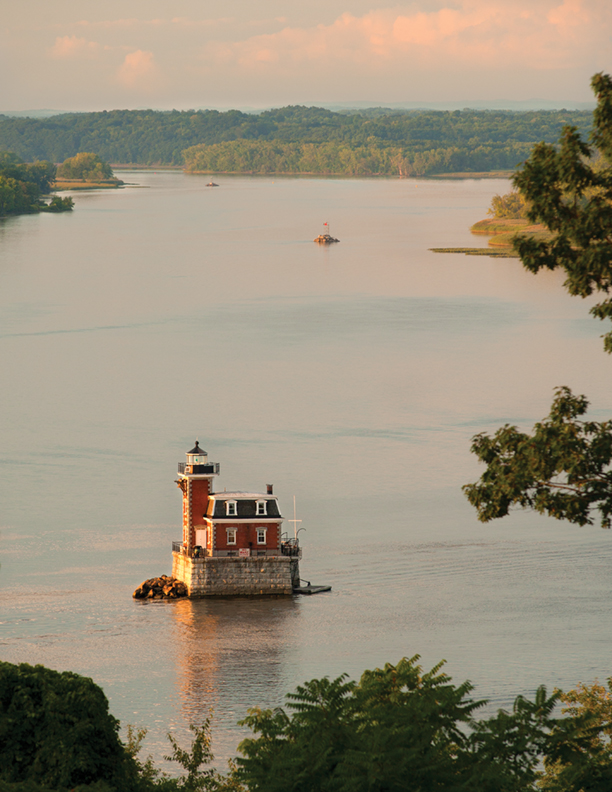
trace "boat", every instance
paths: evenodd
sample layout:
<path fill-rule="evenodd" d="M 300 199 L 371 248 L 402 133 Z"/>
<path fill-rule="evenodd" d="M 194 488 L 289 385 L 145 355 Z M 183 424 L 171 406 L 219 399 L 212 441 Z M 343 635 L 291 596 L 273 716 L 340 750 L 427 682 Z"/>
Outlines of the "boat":
<path fill-rule="evenodd" d="M 210 187 L 216 187 L 220 186 L 212 181 L 205 186 Z"/>

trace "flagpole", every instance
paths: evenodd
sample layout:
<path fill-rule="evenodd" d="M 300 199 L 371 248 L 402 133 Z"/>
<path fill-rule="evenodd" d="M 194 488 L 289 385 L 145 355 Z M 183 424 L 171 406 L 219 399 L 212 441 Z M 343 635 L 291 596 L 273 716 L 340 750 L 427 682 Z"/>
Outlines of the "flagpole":
<path fill-rule="evenodd" d="M 293 520 L 288 520 L 288 522 L 293 523 L 294 527 L 294 537 L 296 541 L 298 532 L 297 527 L 297 523 L 301 523 L 303 521 L 296 518 L 296 498 L 294 494 L 293 498 L 294 512 L 294 516 Z"/>

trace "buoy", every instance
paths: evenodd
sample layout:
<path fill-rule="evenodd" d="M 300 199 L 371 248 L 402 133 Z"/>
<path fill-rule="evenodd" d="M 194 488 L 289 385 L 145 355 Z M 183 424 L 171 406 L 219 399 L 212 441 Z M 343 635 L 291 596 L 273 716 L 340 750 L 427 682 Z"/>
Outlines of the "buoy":
<path fill-rule="evenodd" d="M 335 243 L 339 242 L 339 240 L 331 236 L 329 232 L 329 224 L 325 221 L 324 226 L 326 229 L 326 233 L 320 235 L 314 239 L 314 242 L 320 244 L 328 244 Z"/>

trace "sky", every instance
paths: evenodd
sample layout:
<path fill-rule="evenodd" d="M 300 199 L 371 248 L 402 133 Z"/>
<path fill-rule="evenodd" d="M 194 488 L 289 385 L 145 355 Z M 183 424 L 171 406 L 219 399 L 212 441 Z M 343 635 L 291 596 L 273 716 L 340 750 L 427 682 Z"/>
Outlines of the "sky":
<path fill-rule="evenodd" d="M 593 73 L 612 71 L 612 0 L 420 0 L 392 5 L 382 0 L 311 0 L 293 3 L 282 0 L 67 0 L 2 0 L 0 31 L 0 110 L 54 109 L 84 111 L 123 108 L 186 109 L 208 107 L 272 107 L 294 104 L 366 103 L 373 106 L 402 103 L 477 102 L 542 100 L 555 103 L 588 102 L 593 99 L 589 83 Z"/>

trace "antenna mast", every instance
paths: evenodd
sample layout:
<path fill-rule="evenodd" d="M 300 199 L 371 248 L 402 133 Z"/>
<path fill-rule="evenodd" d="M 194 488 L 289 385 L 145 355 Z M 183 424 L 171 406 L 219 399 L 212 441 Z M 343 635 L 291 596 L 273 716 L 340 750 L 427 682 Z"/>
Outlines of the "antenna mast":
<path fill-rule="evenodd" d="M 296 519 L 296 498 L 294 494 L 293 498 L 294 512 L 294 517 L 292 520 L 288 520 L 288 522 L 293 523 L 294 527 L 294 537 L 297 541 L 297 523 L 301 523 L 303 521 L 301 520 Z"/>

